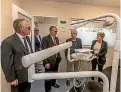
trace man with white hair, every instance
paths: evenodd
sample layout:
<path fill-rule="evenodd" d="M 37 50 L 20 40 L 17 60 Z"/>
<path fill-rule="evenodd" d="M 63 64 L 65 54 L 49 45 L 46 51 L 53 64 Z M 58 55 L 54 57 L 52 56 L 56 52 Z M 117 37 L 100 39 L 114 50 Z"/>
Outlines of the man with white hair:
<path fill-rule="evenodd" d="M 30 25 L 28 21 L 24 19 L 16 19 L 13 23 L 13 25 L 15 33 L 12 35 L 3 40 L 1 44 L 1 65 L 7 81 L 11 86 L 11 91 L 9 92 L 30 92 L 31 85 L 32 84 L 28 82 L 28 68 L 25 68 L 22 64 L 22 57 L 31 53 L 33 53 L 31 42 L 28 36 L 29 34 L 30 36 L 30 32 L 31 28 Z"/>

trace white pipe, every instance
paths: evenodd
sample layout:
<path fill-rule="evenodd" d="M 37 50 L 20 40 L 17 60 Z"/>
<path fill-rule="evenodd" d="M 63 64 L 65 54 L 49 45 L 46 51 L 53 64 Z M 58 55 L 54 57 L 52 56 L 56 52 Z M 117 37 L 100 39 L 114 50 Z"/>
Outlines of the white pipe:
<path fill-rule="evenodd" d="M 35 73 L 35 65 L 33 64 L 29 66 L 28 69 L 28 82 L 30 82 L 30 83 L 35 81 L 33 80 L 32 79 L 32 75 L 36 74 Z"/>
<path fill-rule="evenodd" d="M 38 52 L 33 53 L 22 57 L 22 63 L 24 67 L 27 67 L 33 64 L 41 61 L 49 57 L 62 51 L 72 46 L 72 42 L 69 42 L 56 46 L 43 50 L 42 50 Z"/>
<path fill-rule="evenodd" d="M 96 17 L 83 20 L 78 23 L 82 23 L 87 21 L 91 21 L 102 18 L 109 17 L 113 17 L 117 14 L 111 13 L 106 13 L 108 14 L 104 14 Z M 77 24 L 75 23 L 71 23 L 71 25 Z"/>
<path fill-rule="evenodd" d="M 75 59 L 71 59 L 70 52 L 70 48 L 68 48 L 67 58 L 69 62 L 71 62 L 75 61 Z"/>
<path fill-rule="evenodd" d="M 111 84 L 110 88 L 110 92 L 116 92 L 116 88 L 117 80 L 118 71 L 119 57 L 119 52 L 114 52 L 114 54 L 113 59 L 114 57 L 112 64 L 113 62 L 112 66 L 112 70 L 111 79 L 111 83 L 110 86 Z M 117 84 L 117 86 L 118 86 L 118 85 Z"/>
<path fill-rule="evenodd" d="M 109 92 L 109 83 L 108 79 L 105 74 L 102 73 L 98 71 L 85 71 L 83 72 L 70 72 L 56 73 L 46 73 L 34 74 L 32 77 L 33 80 L 37 80 L 50 79 L 59 79 L 74 78 L 89 77 L 98 77 L 102 78 L 104 84 L 103 85 L 103 92 Z"/>
<path fill-rule="evenodd" d="M 117 22 L 117 27 L 116 36 L 116 40 L 114 46 L 114 55 L 112 65 L 112 71 L 111 78 L 111 82 L 110 86 L 111 84 L 110 88 L 110 92 L 116 92 L 116 87 L 117 81 L 118 69 L 119 59 L 120 55 L 119 57 L 120 53 L 120 30 L 121 30 L 120 26 L 120 22 L 121 20 L 119 16 L 115 14 L 109 14 L 112 15 L 114 17 Z"/>

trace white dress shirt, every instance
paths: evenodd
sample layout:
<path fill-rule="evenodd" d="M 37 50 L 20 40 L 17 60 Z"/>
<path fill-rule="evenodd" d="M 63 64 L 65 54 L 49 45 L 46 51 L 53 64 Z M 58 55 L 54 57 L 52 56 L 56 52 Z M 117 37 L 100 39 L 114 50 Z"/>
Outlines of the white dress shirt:
<path fill-rule="evenodd" d="M 51 34 L 51 37 L 53 41 L 54 44 L 55 39 Z"/>
<path fill-rule="evenodd" d="M 24 41 L 23 37 L 24 38 L 26 38 L 18 33 L 16 33 L 20 39 L 24 46 L 25 46 Z M 31 52 L 30 45 L 29 44 L 27 40 L 26 40 L 29 51 L 30 54 Z"/>
<path fill-rule="evenodd" d="M 51 37 L 53 41 L 54 44 L 55 39 L 51 34 Z M 57 53 L 56 56 L 57 58 Z M 57 44 L 57 43 L 56 42 L 56 44 Z"/>

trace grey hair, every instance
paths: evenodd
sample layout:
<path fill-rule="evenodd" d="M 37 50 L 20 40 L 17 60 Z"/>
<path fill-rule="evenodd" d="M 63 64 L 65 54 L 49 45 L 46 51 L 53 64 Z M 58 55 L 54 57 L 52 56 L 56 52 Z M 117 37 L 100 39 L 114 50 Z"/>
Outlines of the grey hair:
<path fill-rule="evenodd" d="M 75 29 L 70 29 L 71 31 L 72 33 L 72 31 L 76 33 L 77 33 L 77 30 Z"/>
<path fill-rule="evenodd" d="M 15 32 L 19 32 L 19 30 L 22 25 L 22 23 L 21 22 L 26 20 L 24 19 L 16 19 L 13 23 L 13 25 Z"/>

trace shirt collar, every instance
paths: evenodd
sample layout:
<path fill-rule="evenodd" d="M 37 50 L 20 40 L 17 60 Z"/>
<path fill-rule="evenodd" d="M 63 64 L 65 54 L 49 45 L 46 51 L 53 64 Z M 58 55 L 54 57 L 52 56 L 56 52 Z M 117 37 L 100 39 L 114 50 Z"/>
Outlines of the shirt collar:
<path fill-rule="evenodd" d="M 50 33 L 51 38 L 54 39 L 54 38 Z M 55 38 L 56 38 L 56 37 L 55 36 Z"/>
<path fill-rule="evenodd" d="M 38 35 L 40 34 L 36 35 L 34 36 L 40 36 Z"/>
<path fill-rule="evenodd" d="M 71 39 L 73 40 L 71 41 L 76 41 L 77 38 L 75 40 Z"/>
<path fill-rule="evenodd" d="M 16 33 L 20 39 L 23 39 L 25 37 L 23 36 L 18 33 Z"/>

